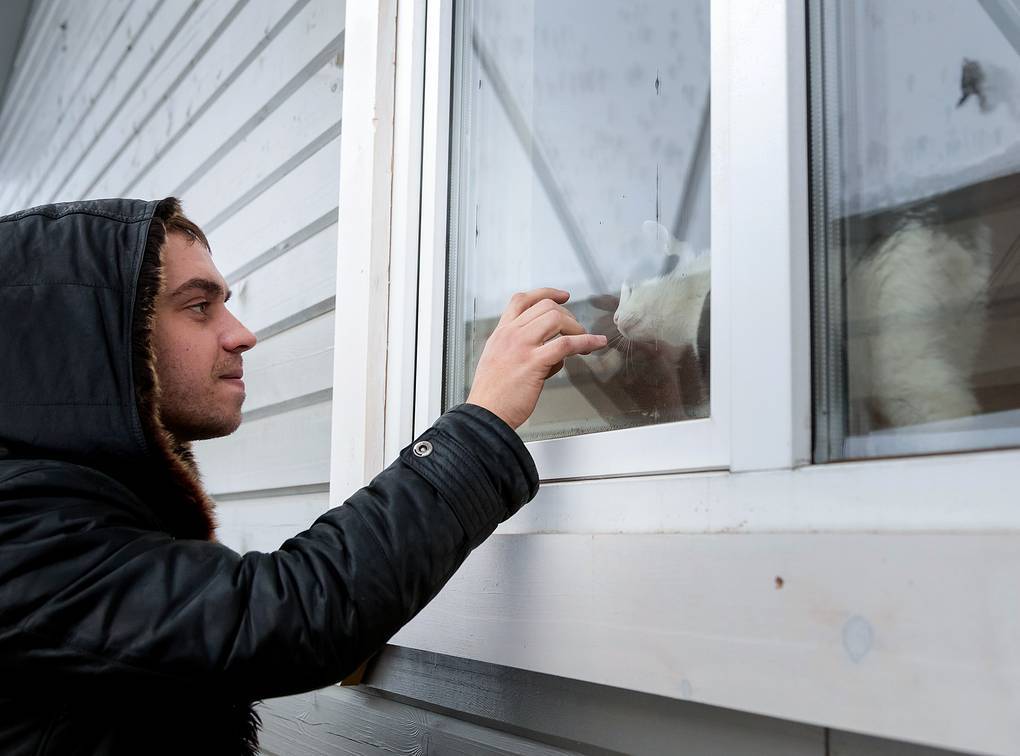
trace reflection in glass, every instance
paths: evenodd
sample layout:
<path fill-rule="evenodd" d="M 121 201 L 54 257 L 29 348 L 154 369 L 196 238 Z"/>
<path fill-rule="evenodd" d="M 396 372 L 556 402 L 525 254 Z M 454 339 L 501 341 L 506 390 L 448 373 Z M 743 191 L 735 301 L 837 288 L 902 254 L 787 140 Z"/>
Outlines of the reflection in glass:
<path fill-rule="evenodd" d="M 704 417 L 709 414 L 709 19 L 708 0 L 612 0 L 502 1 L 461 0 L 455 7 L 445 398 L 447 407 L 466 398 L 481 349 L 513 292 L 551 285 L 572 292 L 568 307 L 587 329 L 609 335 L 611 347 L 595 355 L 569 359 L 562 372 L 549 381 L 533 417 L 520 431 L 529 440 Z"/>
<path fill-rule="evenodd" d="M 984 448 L 1020 444 L 1020 257 L 1020 35 L 1020 17 L 1014 4 L 929 0 L 851 0 L 813 3 L 811 9 L 813 228 L 816 355 L 816 458 L 820 460 Z"/>

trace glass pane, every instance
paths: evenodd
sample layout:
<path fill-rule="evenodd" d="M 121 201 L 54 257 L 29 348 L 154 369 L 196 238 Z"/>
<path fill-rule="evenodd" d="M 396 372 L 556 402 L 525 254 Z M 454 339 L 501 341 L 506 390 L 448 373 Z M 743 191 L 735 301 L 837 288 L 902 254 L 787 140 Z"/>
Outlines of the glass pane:
<path fill-rule="evenodd" d="M 1009 0 L 834 0 L 810 5 L 814 315 L 816 358 L 816 459 L 822 460 L 987 448 L 1020 444 L 1020 128 L 1020 7 Z"/>
<path fill-rule="evenodd" d="M 548 383 L 536 412 L 520 433 L 529 440 L 706 417 L 709 410 L 709 0 L 500 0 L 463 0 L 455 6 L 445 401 L 448 406 L 466 399 L 480 351 L 512 293 L 546 285 L 571 291 L 570 309 L 587 329 L 609 335 L 611 347 L 596 355 L 574 358 Z"/>

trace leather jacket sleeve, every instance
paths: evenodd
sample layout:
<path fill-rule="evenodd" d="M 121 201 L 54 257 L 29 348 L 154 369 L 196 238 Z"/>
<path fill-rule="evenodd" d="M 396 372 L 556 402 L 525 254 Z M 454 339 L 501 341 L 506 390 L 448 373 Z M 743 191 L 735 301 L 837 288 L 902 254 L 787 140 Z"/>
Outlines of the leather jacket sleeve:
<path fill-rule="evenodd" d="M 25 471 L 0 485 L 0 675 L 28 675 L 47 684 L 81 686 L 115 681 L 117 689 L 143 692 L 155 686 L 208 686 L 247 700 L 291 694 L 336 682 L 379 648 L 438 592 L 474 547 L 537 492 L 537 474 L 527 450 L 511 428 L 482 408 L 462 405 L 448 412 L 368 485 L 272 553 L 239 554 L 215 542 L 177 540 L 147 527 L 98 486 L 86 486 L 42 469 Z"/>

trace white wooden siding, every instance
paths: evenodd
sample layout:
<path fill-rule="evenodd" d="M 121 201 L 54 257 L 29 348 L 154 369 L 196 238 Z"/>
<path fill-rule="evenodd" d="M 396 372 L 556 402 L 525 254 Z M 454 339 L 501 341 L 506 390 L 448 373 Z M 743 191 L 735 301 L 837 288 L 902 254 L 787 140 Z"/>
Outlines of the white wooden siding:
<path fill-rule="evenodd" d="M 206 487 L 219 500 L 219 539 L 238 550 L 270 550 L 308 526 L 328 505 L 341 111 L 345 5 L 331 0 L 103 0 L 79 4 L 69 0 L 38 0 L 33 8 L 0 114 L 0 214 L 44 203 L 113 196 L 152 198 L 179 195 L 187 212 L 209 235 L 215 261 L 235 292 L 230 308 L 259 336 L 259 346 L 246 356 L 247 399 L 242 428 L 230 437 L 196 445 Z"/>

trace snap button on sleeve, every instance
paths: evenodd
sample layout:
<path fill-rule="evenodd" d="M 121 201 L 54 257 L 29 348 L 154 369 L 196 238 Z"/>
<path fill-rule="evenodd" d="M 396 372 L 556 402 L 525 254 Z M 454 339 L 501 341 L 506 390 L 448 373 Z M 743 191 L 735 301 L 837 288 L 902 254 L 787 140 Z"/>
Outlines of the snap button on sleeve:
<path fill-rule="evenodd" d="M 412 450 L 414 455 L 418 457 L 427 457 L 433 452 L 433 445 L 428 441 L 420 441 L 414 445 Z"/>

